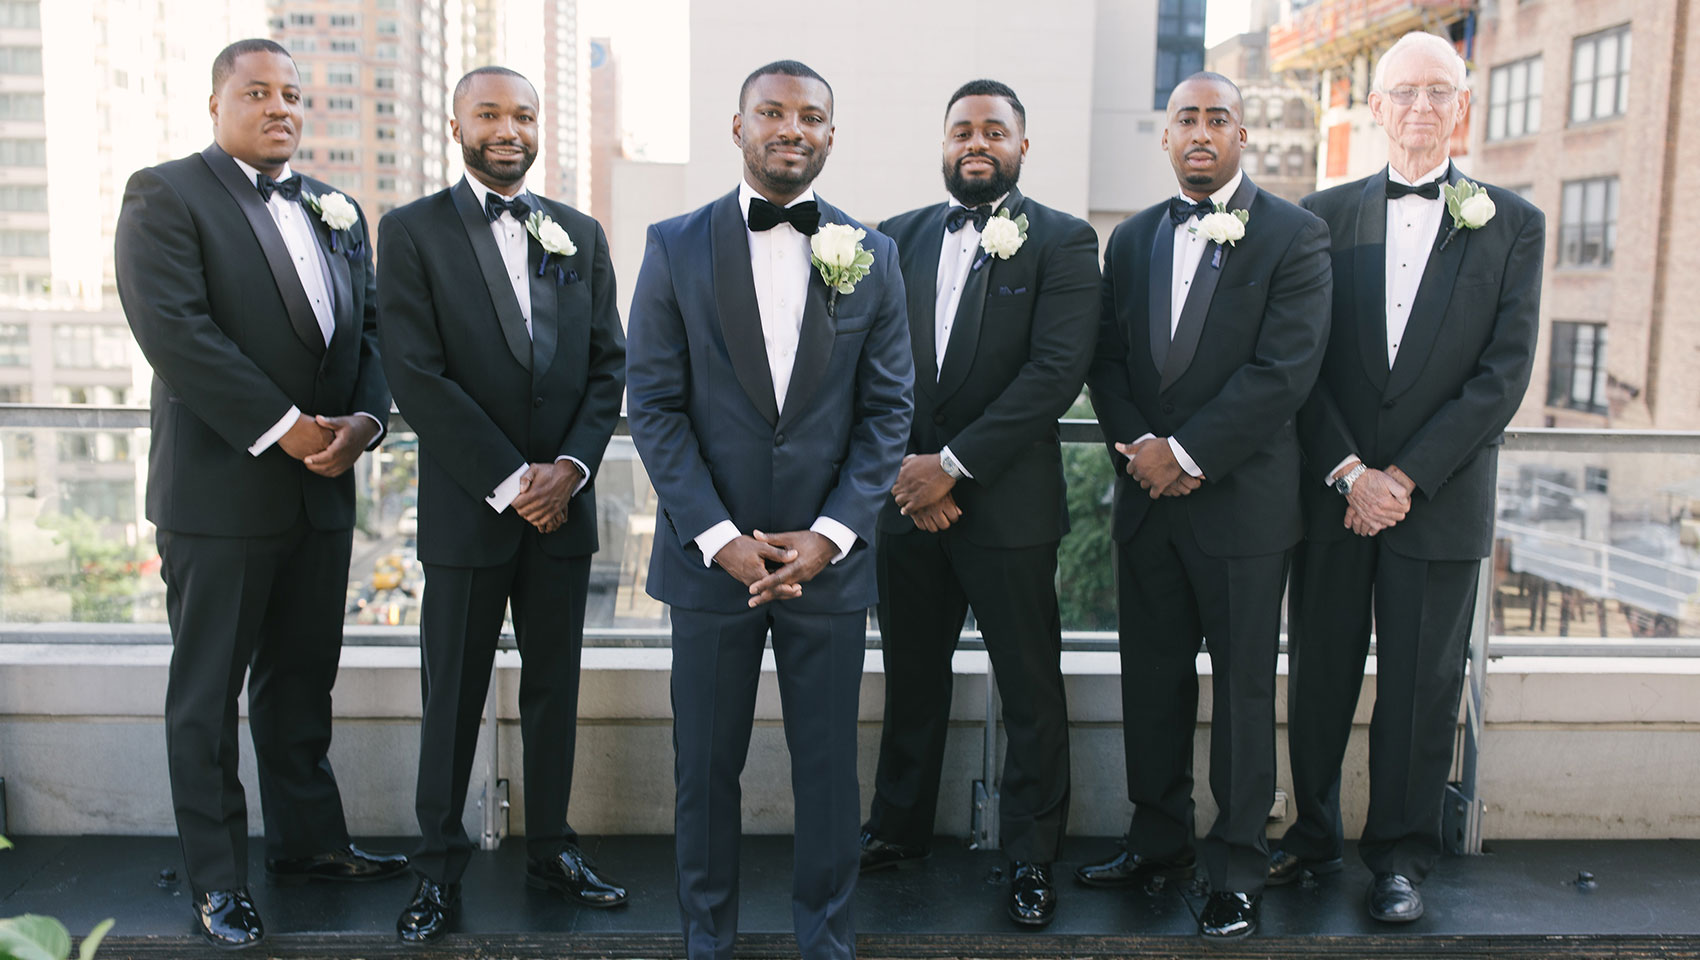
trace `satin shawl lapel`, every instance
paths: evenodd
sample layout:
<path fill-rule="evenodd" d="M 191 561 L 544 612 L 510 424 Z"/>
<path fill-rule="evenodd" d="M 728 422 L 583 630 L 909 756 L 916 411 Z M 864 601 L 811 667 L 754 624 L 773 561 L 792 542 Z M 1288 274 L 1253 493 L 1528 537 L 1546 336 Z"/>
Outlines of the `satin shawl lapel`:
<path fill-rule="evenodd" d="M 917 218 L 918 224 L 911 232 L 917 237 L 908 247 L 912 254 L 899 253 L 901 259 L 908 261 L 909 269 L 904 271 L 916 373 L 915 386 L 931 396 L 937 386 L 939 370 L 936 347 L 936 323 L 937 279 L 943 239 L 945 217 L 950 204 L 939 204 L 926 215 Z"/>
<path fill-rule="evenodd" d="M 1386 326 L 1386 196 L 1387 172 L 1384 167 L 1381 172 L 1366 179 L 1359 204 L 1353 253 L 1353 282 L 1360 354 L 1366 374 L 1373 385 L 1384 390 L 1388 382 Z"/>
<path fill-rule="evenodd" d="M 823 379 L 828 368 L 835 339 L 836 325 L 828 310 L 828 287 L 811 261 L 797 352 L 787 390 L 785 407 L 780 415 L 779 426 L 788 425 L 804 409 Z M 846 222 L 845 215 L 817 197 L 822 225 Z M 873 278 L 871 274 L 860 283 L 866 283 Z M 846 294 L 840 294 L 840 303 Z"/>
<path fill-rule="evenodd" d="M 1187 370 L 1194 358 L 1213 297 L 1226 263 L 1233 255 L 1233 249 L 1211 242 L 1206 248 L 1199 262 L 1163 365 L 1159 390 L 1166 390 Z M 1242 176 L 1241 184 L 1226 204 L 1228 210 L 1249 210 L 1257 194 L 1257 188 L 1248 176 Z"/>
<path fill-rule="evenodd" d="M 350 267 L 347 258 L 340 253 L 331 251 L 331 235 L 328 225 L 303 204 L 303 210 L 309 217 L 320 255 L 321 273 L 332 296 L 333 318 L 333 344 L 337 336 L 353 334 L 354 317 Z"/>
<path fill-rule="evenodd" d="M 200 154 L 210 170 L 231 195 L 248 222 L 259 243 L 284 305 L 292 328 L 301 341 L 315 357 L 323 357 L 327 350 L 325 340 L 280 231 L 259 194 L 231 156 L 214 143 Z"/>
<path fill-rule="evenodd" d="M 525 325 L 525 320 L 506 274 L 506 268 L 489 226 L 489 221 L 464 178 L 451 189 L 450 194 L 473 249 L 502 334 L 512 355 L 528 372 L 532 370 L 532 342 Z M 538 314 L 534 301 L 532 314 Z"/>
<path fill-rule="evenodd" d="M 981 253 L 974 258 L 987 257 L 977 269 L 970 268 L 954 320 L 952 334 L 940 371 L 938 396 L 941 400 L 960 388 L 968 376 L 977 348 L 991 275 L 998 266 L 999 258 Z M 1000 210 L 1007 209 L 1011 218 L 1019 215 L 1024 198 L 1018 189 L 1012 189 Z"/>
<path fill-rule="evenodd" d="M 1423 276 L 1417 291 L 1400 348 L 1387 382 L 1387 396 L 1397 396 L 1415 384 L 1433 348 L 1444 319 L 1460 267 L 1473 231 L 1463 228 L 1442 251 L 1439 246 L 1453 227 L 1451 215 L 1447 212 L 1442 217 Z M 1455 185 L 1462 177 L 1456 166 L 1450 165 L 1448 182 Z"/>
<path fill-rule="evenodd" d="M 771 425 L 778 422 L 778 410 L 754 286 L 744 215 L 738 205 L 738 191 L 734 191 L 716 202 L 710 212 L 712 280 L 717 313 L 730 362 L 737 380 L 752 404 Z"/>
<path fill-rule="evenodd" d="M 544 254 L 541 243 L 527 232 L 527 271 L 531 311 L 531 340 L 533 380 L 540 380 L 547 371 L 554 358 L 562 319 L 559 315 L 559 287 L 556 270 L 567 270 L 564 258 L 554 256 L 549 269 L 539 276 Z M 546 216 L 552 212 L 545 209 Z"/>
<path fill-rule="evenodd" d="M 1148 320 L 1149 350 L 1154 372 L 1160 373 L 1165 365 L 1171 342 L 1172 282 L 1175 227 L 1165 209 L 1157 213 L 1148 269 Z"/>

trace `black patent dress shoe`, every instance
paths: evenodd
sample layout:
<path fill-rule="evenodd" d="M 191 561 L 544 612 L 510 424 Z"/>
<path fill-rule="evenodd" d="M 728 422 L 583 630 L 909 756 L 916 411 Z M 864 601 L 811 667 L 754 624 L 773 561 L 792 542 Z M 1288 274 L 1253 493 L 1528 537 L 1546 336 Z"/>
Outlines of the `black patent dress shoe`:
<path fill-rule="evenodd" d="M 398 936 L 404 941 L 417 943 L 437 940 L 445 934 L 458 910 L 460 901 L 460 888 L 458 883 L 440 884 L 428 878 L 421 877 L 411 900 L 399 916 L 397 923 Z"/>
<path fill-rule="evenodd" d="M 1367 896 L 1367 910 L 1373 919 L 1384 922 L 1403 923 L 1415 921 L 1424 915 L 1424 906 L 1419 893 L 1408 877 L 1395 873 L 1377 873 Z"/>
<path fill-rule="evenodd" d="M 919 862 L 930 857 L 930 850 L 891 843 L 880 839 L 868 832 L 863 832 L 860 836 L 860 873 L 867 873 Z"/>
<path fill-rule="evenodd" d="M 253 946 L 264 938 L 263 925 L 247 889 L 243 887 L 231 890 L 218 890 L 197 894 L 194 903 L 195 916 L 200 933 L 215 947 L 234 950 Z"/>
<path fill-rule="evenodd" d="M 1087 886 L 1106 888 L 1137 886 L 1159 877 L 1169 880 L 1185 881 L 1192 878 L 1195 867 L 1195 855 L 1190 849 L 1171 859 L 1158 860 L 1124 850 L 1108 860 L 1079 866 L 1074 873 L 1079 883 Z"/>
<path fill-rule="evenodd" d="M 1025 861 L 1012 861 L 1010 865 L 1010 884 L 1008 911 L 1010 918 L 1019 924 L 1032 927 L 1044 927 L 1053 921 L 1056 911 L 1057 897 L 1050 864 Z"/>
<path fill-rule="evenodd" d="M 273 882 L 285 885 L 297 885 L 315 881 L 358 882 L 388 879 L 401 875 L 407 868 L 408 860 L 405 855 L 367 852 L 351 844 L 344 848 L 302 858 L 282 858 L 268 859 L 266 865 L 267 875 Z"/>
<path fill-rule="evenodd" d="M 599 873 L 592 861 L 575 845 L 569 845 L 552 857 L 528 860 L 526 873 L 528 885 L 534 888 L 548 890 L 584 905 L 597 908 L 616 907 L 627 901 L 627 889 Z"/>
<path fill-rule="evenodd" d="M 1337 873 L 1343 869 L 1343 860 L 1339 858 L 1324 860 L 1308 860 L 1278 849 L 1271 855 L 1266 880 L 1266 886 L 1282 886 L 1300 880 L 1305 873 L 1319 876 Z"/>
<path fill-rule="evenodd" d="M 1199 931 L 1204 938 L 1215 940 L 1234 940 L 1248 937 L 1256 933 L 1258 928 L 1261 896 L 1242 893 L 1221 891 L 1211 893 L 1199 918 Z"/>

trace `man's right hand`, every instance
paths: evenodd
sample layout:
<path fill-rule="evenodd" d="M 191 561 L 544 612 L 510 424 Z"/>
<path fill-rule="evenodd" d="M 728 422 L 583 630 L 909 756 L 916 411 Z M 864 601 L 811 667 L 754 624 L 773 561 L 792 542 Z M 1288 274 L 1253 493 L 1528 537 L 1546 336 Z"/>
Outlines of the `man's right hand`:
<path fill-rule="evenodd" d="M 797 559 L 797 552 L 769 543 L 763 543 L 748 535 L 741 535 L 726 543 L 715 555 L 712 560 L 747 587 L 768 576 L 769 572 L 768 563 L 783 565 Z M 770 596 L 762 597 L 763 602 L 772 599 L 790 599 L 801 595 L 801 586 L 791 583 L 777 586 Z"/>
<path fill-rule="evenodd" d="M 1410 510 L 1410 498 L 1404 487 L 1382 470 L 1369 469 L 1354 481 L 1347 499 L 1352 512 L 1361 523 L 1356 533 L 1368 528 L 1371 534 L 1380 532 L 1403 520 Z M 1352 518 L 1348 518 L 1343 525 L 1353 527 Z"/>
<path fill-rule="evenodd" d="M 926 532 L 941 532 L 951 526 L 962 515 L 962 511 L 956 504 L 952 494 L 947 492 L 942 498 L 927 507 L 908 513 L 916 527 Z"/>
<path fill-rule="evenodd" d="M 336 436 L 332 431 L 318 424 L 314 418 L 299 414 L 297 419 L 277 441 L 276 445 L 294 459 L 301 460 L 325 450 Z"/>

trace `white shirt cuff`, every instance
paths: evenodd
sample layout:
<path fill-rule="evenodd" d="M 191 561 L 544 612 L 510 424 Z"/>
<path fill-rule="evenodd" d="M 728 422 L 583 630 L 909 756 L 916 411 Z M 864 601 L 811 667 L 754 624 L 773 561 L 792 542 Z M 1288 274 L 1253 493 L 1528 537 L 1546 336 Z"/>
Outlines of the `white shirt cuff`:
<path fill-rule="evenodd" d="M 963 476 L 973 480 L 973 476 L 966 466 L 950 449 L 946 444 L 941 451 L 941 458 L 948 456 L 957 466 L 960 470 Z"/>
<path fill-rule="evenodd" d="M 713 560 L 719 551 L 742 533 L 730 519 L 719 522 L 693 539 L 703 556 L 705 566 L 712 566 Z"/>
<path fill-rule="evenodd" d="M 569 498 L 578 494 L 588 483 L 590 478 L 588 468 L 584 462 L 570 455 L 562 455 L 555 458 L 557 463 L 563 460 L 569 461 L 577 467 L 581 474 L 581 478 L 570 493 Z"/>
<path fill-rule="evenodd" d="M 1346 465 L 1355 460 L 1362 460 L 1355 453 L 1346 457 L 1323 477 L 1323 482 L 1326 487 L 1333 487 L 1333 482 L 1332 478 L 1339 474 Z"/>
<path fill-rule="evenodd" d="M 301 414 L 299 408 L 292 405 L 279 421 L 263 434 L 248 448 L 248 452 L 253 456 L 257 457 L 277 442 L 294 424 Z"/>
<path fill-rule="evenodd" d="M 1175 437 L 1171 436 L 1167 438 L 1167 442 L 1180 466 L 1189 476 L 1200 479 L 1204 473 L 1187 453 Z"/>
<path fill-rule="evenodd" d="M 522 463 L 518 469 L 511 474 L 496 487 L 492 495 L 486 498 L 486 502 L 499 514 L 507 509 L 520 492 L 520 482 L 530 468 L 530 463 Z"/>
<path fill-rule="evenodd" d="M 378 432 L 371 442 L 364 448 L 369 451 L 374 449 L 381 443 L 387 432 L 387 428 L 384 422 L 377 417 L 364 411 L 356 411 L 357 415 L 366 417 L 374 422 L 378 427 Z"/>
<path fill-rule="evenodd" d="M 844 558 L 854 546 L 858 539 L 857 534 L 839 521 L 827 516 L 819 516 L 809 529 L 828 538 L 839 548 L 839 552 L 832 558 L 831 563 L 835 564 Z"/>

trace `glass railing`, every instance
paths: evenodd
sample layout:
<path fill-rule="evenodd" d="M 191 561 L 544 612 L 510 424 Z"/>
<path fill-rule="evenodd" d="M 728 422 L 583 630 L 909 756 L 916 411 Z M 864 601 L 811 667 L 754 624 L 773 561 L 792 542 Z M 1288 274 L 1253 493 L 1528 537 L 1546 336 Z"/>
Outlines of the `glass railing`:
<path fill-rule="evenodd" d="M 1602 432 L 1527 429 L 1509 431 L 1500 461 L 1498 530 L 1487 627 L 1497 653 L 1700 655 L 1700 433 L 1632 431 Z M 164 591 L 152 526 L 143 517 L 148 438 L 145 408 L 0 404 L 0 640 L 70 642 L 164 642 Z M 349 643 L 414 644 L 424 579 L 416 548 L 417 439 L 398 415 L 382 448 L 357 463 L 358 510 L 345 613 Z M 596 478 L 601 548 L 592 561 L 586 642 L 602 645 L 666 645 L 669 635 L 667 610 L 644 591 L 655 528 L 655 496 L 622 422 Z M 1114 649 L 1114 589 L 1109 538 L 1111 471 L 1095 421 L 1061 420 L 1072 529 L 1061 545 L 1058 582 L 1067 647 L 1077 649 Z M 870 643 L 878 644 L 877 622 L 870 616 Z"/>

